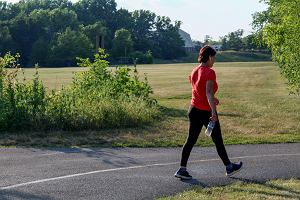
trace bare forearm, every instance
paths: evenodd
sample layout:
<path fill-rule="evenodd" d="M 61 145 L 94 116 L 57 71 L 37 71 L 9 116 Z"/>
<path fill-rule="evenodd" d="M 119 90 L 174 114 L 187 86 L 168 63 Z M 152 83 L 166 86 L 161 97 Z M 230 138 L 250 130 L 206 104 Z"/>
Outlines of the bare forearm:
<path fill-rule="evenodd" d="M 215 99 L 213 94 L 207 94 L 208 103 L 209 103 L 211 109 L 212 115 L 215 115 L 216 113 L 216 108 Z"/>
<path fill-rule="evenodd" d="M 213 86 L 214 82 L 210 80 L 208 82 L 207 80 L 206 87 L 206 94 L 208 101 L 209 105 L 210 105 L 212 117 L 215 119 L 213 120 L 217 120 L 216 113 L 216 107 L 214 94 L 213 90 Z"/>

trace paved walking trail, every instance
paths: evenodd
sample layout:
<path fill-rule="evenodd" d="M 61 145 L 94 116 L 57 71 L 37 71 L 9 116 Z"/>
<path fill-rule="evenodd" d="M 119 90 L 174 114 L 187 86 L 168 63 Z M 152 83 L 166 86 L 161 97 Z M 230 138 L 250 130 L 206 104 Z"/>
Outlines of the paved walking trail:
<path fill-rule="evenodd" d="M 195 185 L 207 187 L 217 185 L 223 185 L 238 181 L 256 181 L 263 182 L 270 179 L 281 179 L 300 178 L 300 143 L 290 144 L 248 145 L 238 145 L 226 146 L 230 158 L 234 161 L 242 160 L 244 164 L 244 169 L 232 178 L 225 177 L 225 170 L 218 156 L 214 147 L 203 148 L 205 147 L 194 148 L 187 167 L 195 179 L 188 181 L 181 181 L 173 176 L 179 165 L 181 148 L 109 148 L 87 149 L 72 148 L 56 149 L 12 148 L 0 148 L 0 199 L 31 199 L 35 200 L 60 199 L 92 199 L 111 200 L 116 199 L 121 200 L 126 199 L 130 200 L 137 199 L 152 199 L 167 195 L 172 195 L 190 188 Z"/>

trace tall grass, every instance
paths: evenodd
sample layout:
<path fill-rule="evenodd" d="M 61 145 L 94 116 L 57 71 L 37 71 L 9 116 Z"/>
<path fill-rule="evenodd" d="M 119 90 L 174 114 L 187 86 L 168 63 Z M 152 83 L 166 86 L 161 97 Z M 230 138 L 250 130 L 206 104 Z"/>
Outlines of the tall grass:
<path fill-rule="evenodd" d="M 20 69 L 17 61 L 20 56 L 19 55 L 13 56 L 11 54 L 7 54 L 3 57 L 0 57 L 0 130 L 5 130 L 26 129 L 37 126 L 44 117 L 45 105 L 45 101 L 46 97 L 45 94 L 45 90 L 41 81 L 39 80 L 38 71 L 35 72 L 34 78 L 31 83 L 27 83 L 24 76 L 24 82 L 19 82 L 18 76 L 18 72 Z M 5 67 L 13 68 L 13 71 L 8 71 Z"/>
<path fill-rule="evenodd" d="M 142 81 L 139 80 L 138 72 L 130 73 L 130 69 L 125 67 L 119 68 L 113 71 L 109 69 L 109 63 L 105 60 L 108 56 L 101 50 L 96 54 L 93 63 L 88 59 L 79 58 L 79 66 L 84 67 L 89 67 L 89 70 L 75 74 L 72 84 L 66 88 L 62 87 L 62 89 L 57 91 L 53 90 L 50 94 L 46 94 L 43 83 L 40 81 L 37 66 L 34 78 L 31 82 L 26 81 L 25 76 L 21 82 L 17 72 L 21 70 L 17 63 L 19 55 L 14 56 L 9 53 L 0 58 L 0 130 L 4 131 L 11 130 L 81 130 L 139 126 L 150 122 L 159 115 L 159 111 L 155 99 L 150 97 L 152 90 L 146 79 Z M 8 72 L 7 68 L 14 68 Z"/>

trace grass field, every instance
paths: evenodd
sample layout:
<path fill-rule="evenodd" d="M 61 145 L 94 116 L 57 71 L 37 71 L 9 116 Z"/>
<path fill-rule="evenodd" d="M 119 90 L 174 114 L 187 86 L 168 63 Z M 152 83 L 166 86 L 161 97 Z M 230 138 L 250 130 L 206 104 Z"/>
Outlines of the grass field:
<path fill-rule="evenodd" d="M 225 51 L 219 51 L 217 52 L 216 61 L 219 62 L 251 62 L 266 61 L 270 61 L 272 60 L 271 56 L 272 57 L 270 53 L 266 52 L 262 52 L 240 51 L 227 50 Z M 173 63 L 190 63 L 195 62 L 198 58 L 198 53 L 193 53 L 179 59 L 169 60 L 154 59 L 154 63 L 158 64 Z"/>
<path fill-rule="evenodd" d="M 236 63 L 216 63 L 215 68 L 219 85 L 217 96 L 221 102 L 218 109 L 225 144 L 273 143 L 288 142 L 300 142 L 300 96 L 289 95 L 284 81 L 280 76 L 277 66 L 271 62 L 254 62 Z M 143 127 L 113 130 L 74 132 L 28 133 L 0 133 L 0 145 L 13 146 L 17 145 L 34 146 L 122 146 L 153 147 L 160 146 L 164 147 L 173 146 L 182 146 L 186 137 L 188 126 L 188 120 L 186 113 L 189 106 L 191 89 L 188 80 L 188 75 L 196 64 L 183 64 L 147 65 L 137 65 L 141 78 L 145 72 L 154 91 L 153 95 L 162 107 L 162 120 Z M 82 68 L 40 68 L 39 72 L 41 78 L 48 89 L 60 89 L 63 83 L 66 87 L 72 80 L 73 72 L 87 70 Z M 212 145 L 212 141 L 202 134 L 197 145 L 205 146 Z M 25 69 L 27 79 L 34 73 L 34 69 Z"/>
<path fill-rule="evenodd" d="M 255 182 L 257 183 L 250 183 L 241 181 L 233 184 L 222 187 L 215 187 L 209 188 L 195 187 L 194 189 L 175 195 L 177 196 L 161 198 L 158 200 L 191 200 L 189 199 L 198 200 L 204 200 L 208 199 L 213 200 L 241 200 L 245 199 L 258 200 L 286 200 L 295 199 L 295 200 L 300 198 L 300 180 L 294 179 L 289 180 L 274 180 L 263 183 Z"/>

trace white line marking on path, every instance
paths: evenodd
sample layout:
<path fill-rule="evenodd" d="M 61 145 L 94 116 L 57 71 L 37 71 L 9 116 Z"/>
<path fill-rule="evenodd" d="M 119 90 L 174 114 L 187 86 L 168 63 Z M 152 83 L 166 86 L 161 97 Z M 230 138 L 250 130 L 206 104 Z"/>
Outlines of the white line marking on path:
<path fill-rule="evenodd" d="M 161 163 L 145 165 L 132 166 L 130 167 L 116 168 L 101 170 L 94 171 L 69 175 L 62 176 L 44 179 L 33 181 L 18 184 L 2 187 L 0 187 L 0 190 L 6 190 L 34 184 L 41 183 L 58 180 L 64 179 L 81 176 L 99 173 L 109 172 L 116 171 L 134 169 L 140 168 L 144 168 L 158 166 L 164 166 L 177 164 L 180 162 L 173 162 L 169 163 Z M 291 156 L 300 156 L 300 154 L 271 154 L 269 155 L 265 155 L 249 156 L 233 157 L 230 159 L 237 159 L 252 158 L 271 157 Z M 189 163 L 205 162 L 216 161 L 221 160 L 218 158 L 214 159 L 200 160 L 189 161 Z"/>

